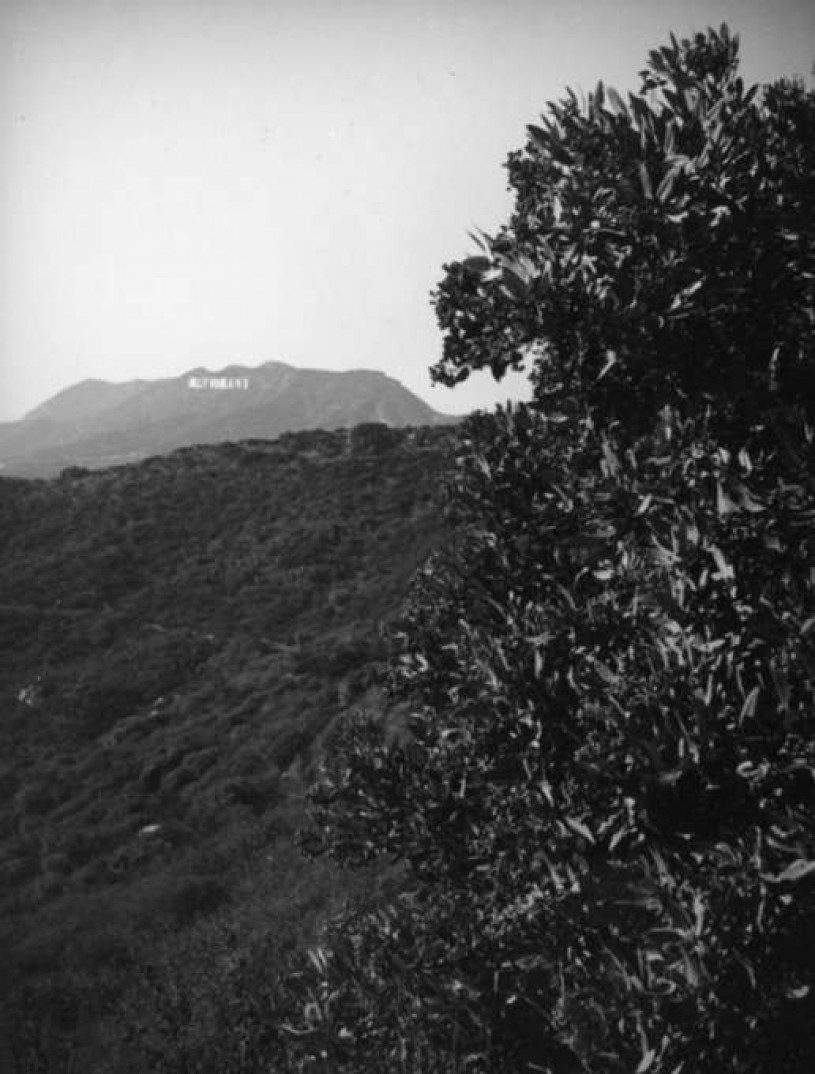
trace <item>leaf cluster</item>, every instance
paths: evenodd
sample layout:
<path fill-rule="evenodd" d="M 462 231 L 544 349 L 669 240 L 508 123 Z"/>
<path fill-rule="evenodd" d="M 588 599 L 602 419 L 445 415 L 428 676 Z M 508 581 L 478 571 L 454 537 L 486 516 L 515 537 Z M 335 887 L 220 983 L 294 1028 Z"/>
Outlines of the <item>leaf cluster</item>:
<path fill-rule="evenodd" d="M 698 404 L 700 396 L 715 396 L 720 406 L 748 423 L 757 400 L 774 391 L 780 400 L 815 399 L 812 362 L 815 297 L 812 208 L 815 203 L 814 95 L 798 82 L 782 81 L 766 88 L 746 87 L 738 74 L 738 39 L 724 27 L 653 51 L 639 91 L 624 98 L 602 84 L 581 99 L 574 91 L 550 106 L 538 125 L 529 126 L 526 147 L 508 157 L 508 178 L 516 203 L 510 219 L 494 236 L 476 236 L 481 251 L 449 266 L 433 297 L 445 347 L 432 375 L 443 384 L 456 384 L 476 369 L 488 369 L 499 378 L 509 368 L 528 368 L 539 402 L 578 405 L 633 421 L 636 413 L 652 414 L 663 405 Z"/>
<path fill-rule="evenodd" d="M 437 553 L 414 590 L 395 686 L 413 702 L 409 740 L 387 743 L 374 721 L 350 723 L 311 798 L 322 847 L 352 865 L 384 854 L 404 863 L 410 881 L 390 912 L 406 919 L 399 926 L 365 923 L 380 934 L 377 973 L 391 947 L 405 960 L 405 930 L 420 932 L 404 972 L 390 972 L 416 1003 L 428 1001 L 422 1024 L 435 1041 L 428 981 L 448 991 L 447 1027 L 463 1018 L 474 1069 L 536 1069 L 522 1063 L 548 1061 L 553 1069 L 625 1070 L 658 1059 L 662 1069 L 743 1069 L 732 1063 L 799 1044 L 806 1027 L 814 952 L 808 922 L 815 896 L 815 752 L 812 723 L 815 644 L 813 433 L 807 426 L 796 460 L 762 428 L 736 452 L 720 443 L 713 425 L 666 414 L 661 428 L 622 451 L 610 431 L 558 422 L 524 408 L 471 421 L 454 494 L 461 532 L 459 547 Z M 398 1047 L 400 1021 L 390 1014 L 391 1049 Z M 752 1028 L 748 1051 L 742 1042 L 745 1017 Z"/>
<path fill-rule="evenodd" d="M 294 1034 L 296 1059 L 348 1071 L 386 1065 L 412 1071 L 685 1072 L 809 1071 L 815 1061 L 815 932 L 815 696 L 815 432 L 813 428 L 813 95 L 796 82 L 748 90 L 737 76 L 738 41 L 723 27 L 652 52 L 640 93 L 624 100 L 601 85 L 582 102 L 574 93 L 554 106 L 508 165 L 516 211 L 478 256 L 450 266 L 434 297 L 445 349 L 433 375 L 451 385 L 478 369 L 531 368 L 534 402 L 469 419 L 449 490 L 455 538 L 417 575 L 391 687 L 411 713 L 402 734 L 390 737 L 370 718 L 347 722 L 313 790 L 310 847 L 353 867 L 384 858 L 400 865 L 403 885 L 389 901 L 333 925 Z M 354 1018 L 376 1042 L 369 1051 L 353 1033 Z"/>

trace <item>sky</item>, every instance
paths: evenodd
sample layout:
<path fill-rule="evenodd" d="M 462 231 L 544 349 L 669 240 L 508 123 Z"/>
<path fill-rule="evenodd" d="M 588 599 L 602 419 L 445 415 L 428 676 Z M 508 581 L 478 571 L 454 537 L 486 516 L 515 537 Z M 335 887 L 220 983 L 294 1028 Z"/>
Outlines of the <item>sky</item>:
<path fill-rule="evenodd" d="M 637 88 L 647 52 L 668 40 L 724 21 L 742 37 L 742 73 L 749 83 L 797 74 L 809 80 L 815 58 L 815 2 L 802 0 L 0 0 L 0 420 L 15 420 L 56 392 L 90 376 L 115 381 L 180 375 L 192 368 L 278 360 L 309 368 L 380 368 L 443 412 L 460 413 L 527 394 L 523 376 L 497 383 L 484 373 L 453 390 L 431 386 L 429 367 L 440 358 L 441 340 L 429 298 L 447 263 L 473 251 L 468 231 L 497 229 L 512 209 L 503 164 L 509 152 L 523 145 L 526 128 L 569 86 L 591 89 L 599 79 L 622 90 Z"/>

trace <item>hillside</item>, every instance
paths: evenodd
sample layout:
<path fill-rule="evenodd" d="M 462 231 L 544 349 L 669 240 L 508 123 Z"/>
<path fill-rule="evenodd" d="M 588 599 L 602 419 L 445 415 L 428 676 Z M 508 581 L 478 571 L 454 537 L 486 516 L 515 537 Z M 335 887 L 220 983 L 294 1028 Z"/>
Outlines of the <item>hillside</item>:
<path fill-rule="evenodd" d="M 7 1009 L 26 1012 L 26 1022 L 11 1016 L 17 1048 L 39 1047 L 54 1070 L 68 1069 L 68 1052 L 88 1071 L 143 1069 L 126 1063 L 125 1029 L 154 1023 L 168 959 L 179 958 L 201 987 L 201 962 L 177 952 L 188 943 L 221 945 L 205 959 L 226 958 L 225 935 L 241 948 L 246 973 L 256 973 L 260 957 L 267 975 L 349 882 L 303 860 L 291 845 L 304 793 L 326 734 L 340 713 L 359 706 L 382 712 L 381 663 L 387 649 L 387 625 L 397 613 L 412 574 L 441 535 L 436 489 L 453 434 L 447 429 L 394 430 L 370 424 L 345 433 L 296 433 L 278 439 L 184 449 L 143 463 L 92 472 L 73 468 L 52 481 L 0 478 L 0 962 L 16 968 L 5 984 Z"/>
<path fill-rule="evenodd" d="M 194 444 L 259 438 L 272 439 L 290 431 L 349 428 L 369 421 L 394 426 L 422 426 L 451 423 L 454 419 L 438 413 L 392 378 L 372 369 L 341 372 L 296 368 L 280 362 L 269 362 L 257 367 L 231 365 L 215 373 L 198 367 L 178 377 L 113 384 L 102 380 L 86 380 L 63 391 L 33 410 L 21 421 L 0 424 L 0 464 L 3 473 L 31 477 L 53 476 L 69 464 L 97 468 L 133 461 Z"/>

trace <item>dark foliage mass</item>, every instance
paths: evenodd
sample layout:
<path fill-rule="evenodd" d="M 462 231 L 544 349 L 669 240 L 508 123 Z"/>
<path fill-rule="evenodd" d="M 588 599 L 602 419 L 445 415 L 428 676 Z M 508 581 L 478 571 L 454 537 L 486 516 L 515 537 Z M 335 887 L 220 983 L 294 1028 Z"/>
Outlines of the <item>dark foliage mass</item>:
<path fill-rule="evenodd" d="M 652 51 L 640 93 L 623 98 L 601 84 L 582 103 L 574 93 L 551 106 L 539 125 L 529 127 L 526 147 L 508 158 L 508 175 L 516 201 L 510 222 L 493 237 L 482 237 L 483 254 L 449 266 L 434 298 L 446 346 L 433 375 L 447 385 L 465 379 L 473 369 L 490 368 L 497 375 L 528 364 L 539 404 L 560 405 L 572 401 L 605 419 L 620 417 L 628 430 L 647 431 L 658 408 L 678 400 L 699 407 L 715 396 L 719 413 L 738 414 L 747 428 L 754 417 L 754 399 L 770 392 L 779 403 L 815 399 L 812 296 L 814 266 L 812 206 L 815 193 L 815 114 L 811 94 L 795 81 L 747 89 L 737 72 L 738 44 L 725 30 Z"/>
<path fill-rule="evenodd" d="M 434 429 L 394 430 L 372 424 L 345 432 L 292 434 L 277 440 L 194 448 L 132 466 L 91 473 L 74 467 L 49 482 L 0 479 L 0 938 L 2 1029 L 11 1034 L 15 1057 L 0 1056 L 11 1071 L 245 1071 L 265 1023 L 259 1016 L 280 966 L 334 899 L 354 888 L 326 864 L 308 865 L 291 845 L 315 758 L 338 715 L 351 705 L 383 717 L 387 707 L 380 688 L 388 622 L 399 607 L 412 574 L 439 536 L 440 517 L 434 486 L 452 433 Z"/>
<path fill-rule="evenodd" d="M 747 90 L 737 75 L 738 42 L 724 27 L 653 51 L 639 93 L 624 100 L 601 85 L 581 103 L 574 94 L 554 106 L 508 165 L 517 206 L 506 228 L 481 242 L 483 254 L 449 266 L 434 298 L 446 345 L 435 375 L 449 384 L 480 368 L 530 367 L 534 404 L 470 419 L 450 486 L 455 538 L 422 570 L 414 588 L 391 688 L 410 705 L 406 731 L 394 738 L 364 714 L 343 723 L 312 796 L 311 849 L 355 868 L 386 859 L 401 863 L 400 883 L 387 902 L 359 904 L 328 927 L 313 954 L 307 998 L 292 989 L 285 1063 L 301 1071 L 576 1072 L 808 1072 L 815 1068 L 815 437 L 812 421 L 815 308 L 815 95 L 797 82 Z"/>

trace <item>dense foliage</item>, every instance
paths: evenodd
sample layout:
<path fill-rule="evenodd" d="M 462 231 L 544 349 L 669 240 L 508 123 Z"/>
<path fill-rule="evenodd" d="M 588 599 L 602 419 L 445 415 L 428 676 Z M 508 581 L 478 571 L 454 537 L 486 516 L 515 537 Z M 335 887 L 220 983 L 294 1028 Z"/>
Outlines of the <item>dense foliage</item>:
<path fill-rule="evenodd" d="M 407 727 L 395 735 L 364 714 L 343 724 L 313 795 L 309 847 L 353 867 L 384 858 L 400 863 L 399 883 L 387 903 L 359 904 L 327 926 L 309 967 L 292 987 L 279 1052 L 290 1070 L 631 1072 L 810 1071 L 815 1065 L 815 438 L 812 425 L 815 309 L 815 95 L 796 82 L 747 91 L 737 76 L 737 42 L 724 27 L 652 52 L 640 93 L 625 101 L 601 86 L 583 103 L 570 94 L 508 163 L 516 210 L 498 236 L 483 239 L 483 255 L 449 266 L 435 299 L 446 348 L 436 376 L 452 383 L 475 369 L 531 365 L 535 403 L 469 420 L 451 491 L 456 539 L 420 573 L 391 687 L 411 705 Z"/>
<path fill-rule="evenodd" d="M 440 535 L 435 483 L 452 433 L 434 429 L 396 430 L 370 424 L 347 432 L 291 434 L 276 441 L 198 447 L 134 465 L 93 473 L 75 468 L 50 481 L 0 480 L 0 1067 L 14 1071 L 247 1071 L 268 1028 L 261 1013 L 288 952 L 312 934 L 316 918 L 348 887 L 327 864 L 309 865 L 292 847 L 304 793 L 324 736 L 348 705 L 381 714 L 386 707 L 380 686 L 387 623 L 399 608 L 413 572 Z M 13 1030 L 16 1067 L 3 1051 L 5 1030 Z"/>
<path fill-rule="evenodd" d="M 813 200 L 815 196 L 815 112 L 811 95 L 797 82 L 781 81 L 762 90 L 746 89 L 738 73 L 738 40 L 723 29 L 652 51 L 640 92 L 625 100 L 602 84 L 582 103 L 573 92 L 531 128 L 525 149 L 510 156 L 507 173 L 517 201 L 510 222 L 493 237 L 483 236 L 483 254 L 450 266 L 436 294 L 436 309 L 444 337 L 444 354 L 433 374 L 445 384 L 465 379 L 473 369 L 490 368 L 497 376 L 528 363 L 538 402 L 592 409 L 603 421 L 615 414 L 631 429 L 638 415 L 647 430 L 661 404 L 699 405 L 715 394 L 718 412 L 736 411 L 748 425 L 747 399 L 772 392 L 780 402 L 815 397 L 813 373 Z"/>

